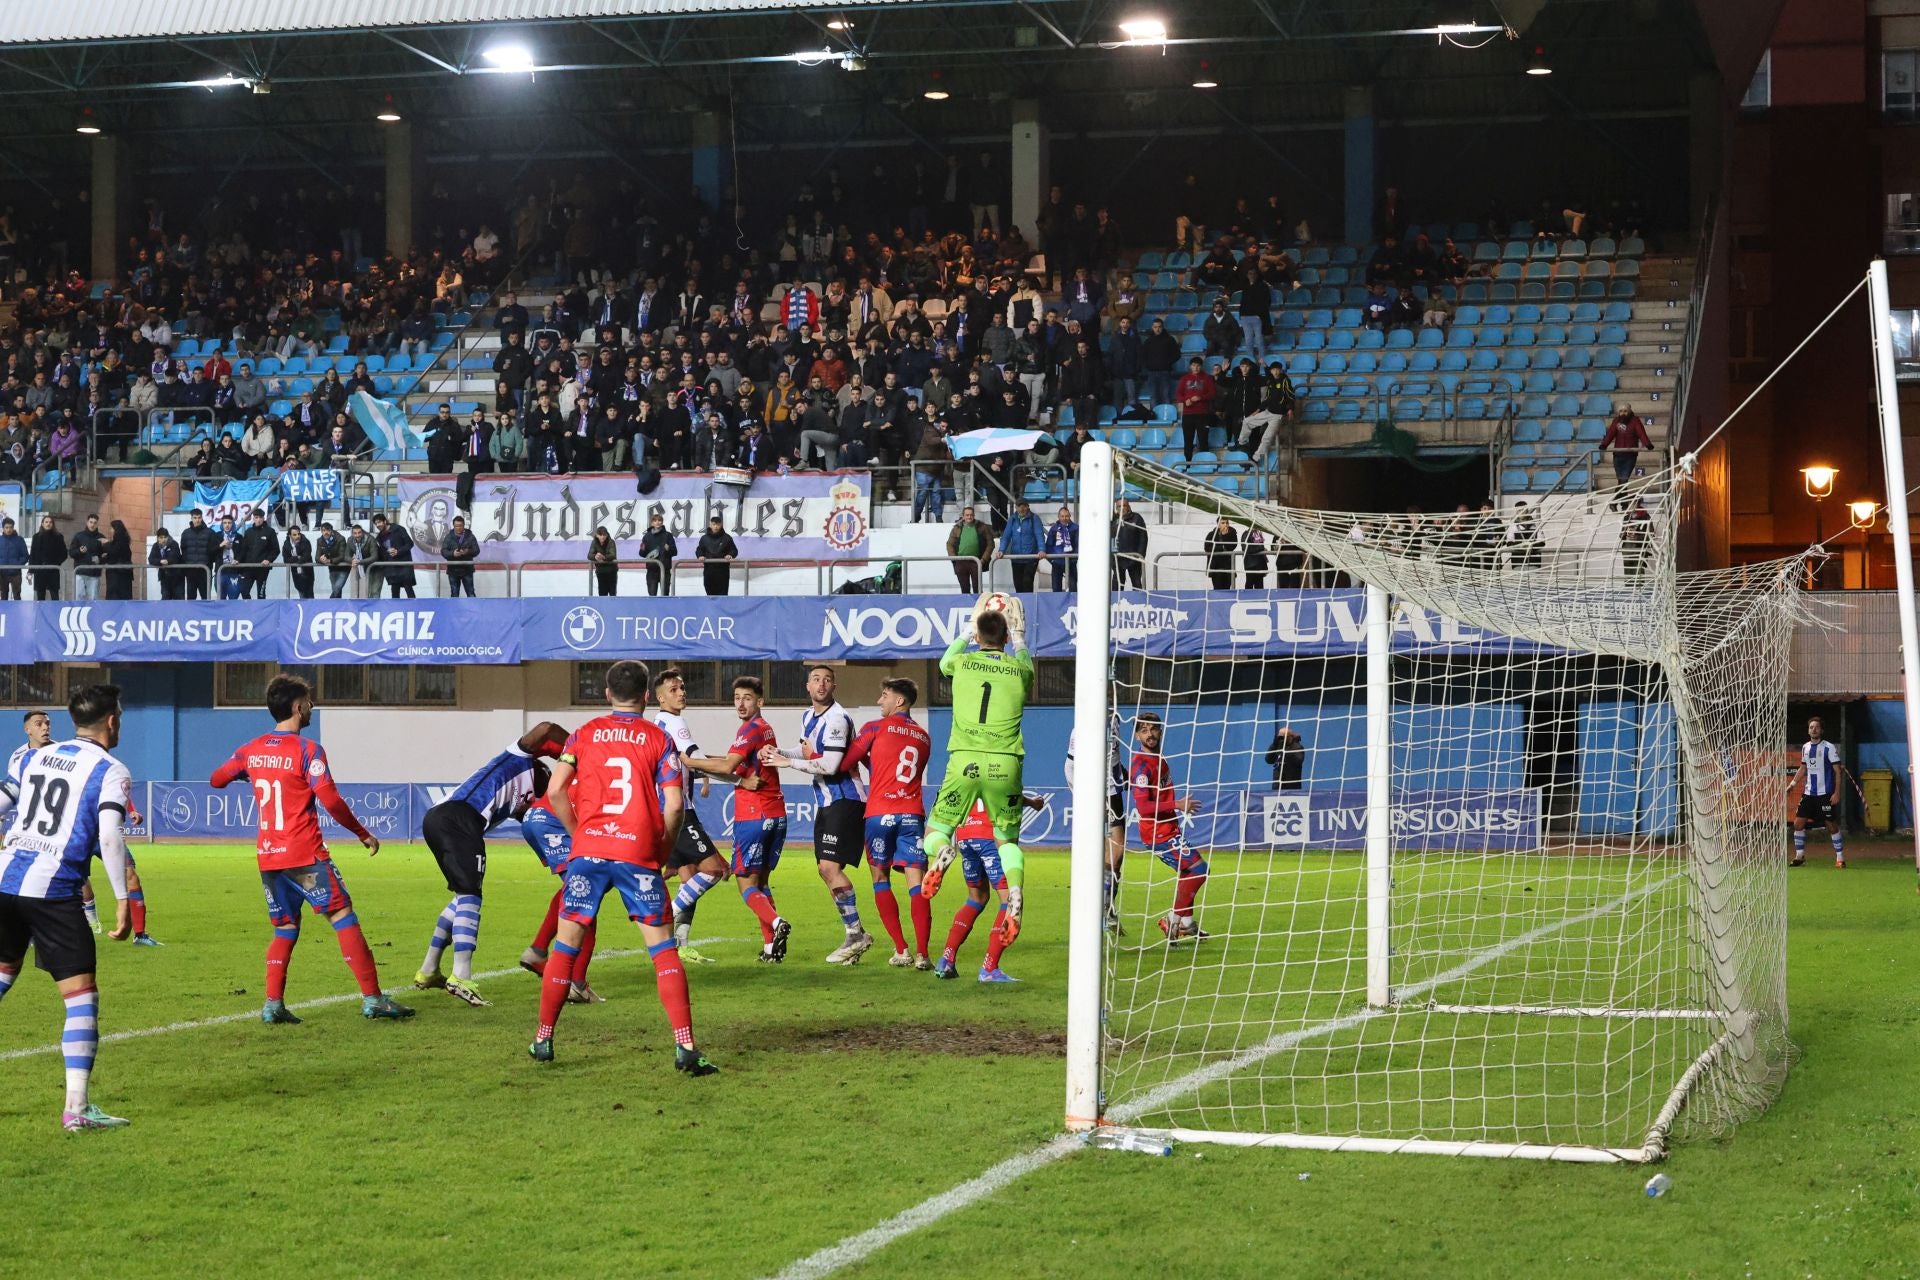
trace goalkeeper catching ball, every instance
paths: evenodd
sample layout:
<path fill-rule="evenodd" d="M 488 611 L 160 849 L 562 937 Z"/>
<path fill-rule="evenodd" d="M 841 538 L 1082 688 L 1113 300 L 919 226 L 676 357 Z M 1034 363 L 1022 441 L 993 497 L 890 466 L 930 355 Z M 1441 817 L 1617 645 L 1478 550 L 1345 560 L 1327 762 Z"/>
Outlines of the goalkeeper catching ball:
<path fill-rule="evenodd" d="M 1018 933 L 1022 908 L 1024 856 L 1018 842 L 1023 806 L 1023 714 L 1034 680 L 1034 663 L 1026 650 L 1024 621 L 1017 597 L 1002 597 L 1006 609 L 977 609 L 971 635 L 957 635 L 940 660 L 940 671 L 952 681 L 952 714 L 947 771 L 928 820 L 925 848 L 929 866 L 922 885 L 923 896 L 932 899 L 955 856 L 954 834 L 978 798 L 990 817 L 1009 891 L 1005 927 L 1009 941 Z"/>

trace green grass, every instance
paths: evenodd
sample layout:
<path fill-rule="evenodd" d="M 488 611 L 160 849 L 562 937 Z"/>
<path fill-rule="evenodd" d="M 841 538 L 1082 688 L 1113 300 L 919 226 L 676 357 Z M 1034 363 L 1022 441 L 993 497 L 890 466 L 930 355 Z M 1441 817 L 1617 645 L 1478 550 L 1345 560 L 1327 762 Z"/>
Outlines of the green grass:
<path fill-rule="evenodd" d="M 798 919 L 794 957 L 778 971 L 752 963 L 750 916 L 723 890 L 705 904 L 697 934 L 740 939 L 708 947 L 722 962 L 693 971 L 696 1027 L 723 1074 L 700 1082 L 677 1077 L 644 957 L 607 958 L 595 971 L 608 1005 L 567 1010 L 553 1067 L 527 1062 L 536 984 L 524 974 L 484 984 L 496 1007 L 473 1011 L 438 993 L 420 993 L 411 1024 L 365 1024 L 350 1002 L 310 1010 L 300 1028 L 233 1022 L 104 1045 L 95 1093 L 134 1127 L 75 1139 L 58 1131 L 60 1068 L 52 1055 L 0 1061 L 0 1276 L 59 1275 L 740 1276 L 767 1274 L 1039 1144 L 1057 1130 L 1062 1098 L 1065 860 L 1044 853 L 1030 858 L 1028 929 L 1005 963 L 1024 983 L 992 989 L 870 963 L 846 972 L 818 964 L 839 932 L 824 891 L 798 858 L 776 878 L 782 909 Z M 1792 1036 L 1805 1052 L 1774 1108 L 1726 1137 L 1680 1145 L 1666 1167 L 1675 1189 L 1658 1202 L 1639 1195 L 1645 1169 L 1185 1147 L 1168 1160 L 1111 1152 L 1080 1152 L 883 1249 L 845 1274 L 871 1277 L 1201 1275 L 1897 1276 L 1920 1273 L 1916 974 L 1920 958 L 1911 867 L 1868 860 L 1841 874 L 1813 867 L 1792 877 Z M 249 850 L 161 846 L 140 852 L 161 951 L 103 950 L 103 1029 L 112 1032 L 257 1009 L 266 926 Z M 372 862 L 350 850 L 341 863 L 389 986 L 409 979 L 446 892 L 421 848 L 393 846 Z M 502 845 L 491 868 L 479 968 L 512 966 L 554 884 L 530 859 Z M 29 970 L 0 1007 L 0 1053 L 56 1040 L 59 1008 L 45 976 Z M 310 927 L 291 968 L 291 1002 L 353 989 L 328 930 Z M 620 921 L 604 945 L 634 946 L 638 934 Z M 935 903 L 942 935 L 956 900 L 951 889 Z"/>

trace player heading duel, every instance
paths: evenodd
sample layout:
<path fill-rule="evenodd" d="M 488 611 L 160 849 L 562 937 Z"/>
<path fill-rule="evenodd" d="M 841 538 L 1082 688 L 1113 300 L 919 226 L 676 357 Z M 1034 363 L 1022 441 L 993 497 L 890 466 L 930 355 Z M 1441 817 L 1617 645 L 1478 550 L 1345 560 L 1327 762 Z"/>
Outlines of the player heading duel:
<path fill-rule="evenodd" d="M 604 691 L 612 712 L 587 722 L 567 740 L 546 788 L 554 814 L 571 837 L 571 855 L 564 868 L 565 899 L 541 986 L 539 1025 L 529 1053 L 537 1061 L 552 1061 L 555 1026 L 572 988 L 573 961 L 608 892 L 617 891 L 642 934 L 656 971 L 658 992 L 675 1034 L 675 1069 L 700 1077 L 718 1070 L 695 1046 L 687 981 L 672 929 L 662 869 L 673 847 L 683 818 L 683 776 L 678 752 L 664 730 L 642 718 L 652 677 L 644 664 L 624 659 L 609 667 Z"/>
<path fill-rule="evenodd" d="M 1024 855 L 1017 841 L 1021 825 L 1024 751 L 1022 719 L 1034 678 L 1034 665 L 1027 651 L 1017 598 L 1012 598 L 1009 612 L 990 609 L 977 611 L 971 636 L 957 635 L 940 660 L 940 671 L 952 681 L 952 718 L 947 771 L 927 824 L 926 852 L 929 864 L 921 889 L 929 899 L 937 893 L 943 876 L 955 857 L 954 834 L 978 799 L 984 801 L 995 832 L 1001 865 L 1010 890 L 1003 928 L 1009 943 L 1018 935 L 1021 920 Z M 979 648 L 969 652 L 970 639 Z"/>

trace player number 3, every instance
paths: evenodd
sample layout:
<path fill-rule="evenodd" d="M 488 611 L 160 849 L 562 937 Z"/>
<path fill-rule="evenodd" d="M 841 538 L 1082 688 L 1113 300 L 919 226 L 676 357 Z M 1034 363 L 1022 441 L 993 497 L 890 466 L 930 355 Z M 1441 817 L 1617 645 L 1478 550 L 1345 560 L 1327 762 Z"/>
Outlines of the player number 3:
<path fill-rule="evenodd" d="M 607 763 L 617 771 L 617 776 L 610 778 L 608 785 L 611 792 L 617 793 L 618 799 L 609 803 L 604 807 L 603 812 L 611 815 L 624 814 L 631 800 L 633 794 L 631 762 L 623 757 L 610 757 Z"/>

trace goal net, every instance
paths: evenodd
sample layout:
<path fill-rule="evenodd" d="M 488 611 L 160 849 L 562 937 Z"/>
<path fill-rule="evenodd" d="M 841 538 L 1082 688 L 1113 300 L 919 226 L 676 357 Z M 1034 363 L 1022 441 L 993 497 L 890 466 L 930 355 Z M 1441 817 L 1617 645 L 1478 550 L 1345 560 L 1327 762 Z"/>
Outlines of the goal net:
<path fill-rule="evenodd" d="M 1082 524 L 1091 563 L 1109 554 L 1108 514 L 1121 497 L 1190 533 L 1143 566 L 1143 587 L 1112 594 L 1100 574 L 1081 574 L 1067 1120 L 1168 1131 L 1186 1140 L 1602 1161 L 1659 1159 L 1675 1134 L 1718 1130 L 1766 1107 L 1790 1063 L 1785 996 L 1785 689 L 1800 559 L 1703 574 L 1674 571 L 1674 533 L 1685 474 L 1667 472 L 1509 512 L 1426 516 L 1298 510 L 1222 495 L 1197 480 L 1103 448 L 1082 459 Z M 1112 771 L 1087 744 L 1105 739 L 1126 774 L 1123 829 L 1109 822 Z M 1247 534 L 1258 532 L 1268 564 L 1263 580 L 1247 586 Z"/>

